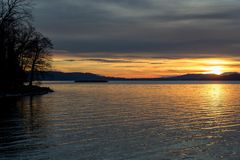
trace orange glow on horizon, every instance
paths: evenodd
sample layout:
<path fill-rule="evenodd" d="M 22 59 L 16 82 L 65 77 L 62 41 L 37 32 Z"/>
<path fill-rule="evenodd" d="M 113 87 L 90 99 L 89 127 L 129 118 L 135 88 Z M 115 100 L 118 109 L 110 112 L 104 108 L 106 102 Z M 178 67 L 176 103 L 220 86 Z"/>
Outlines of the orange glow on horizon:
<path fill-rule="evenodd" d="M 204 74 L 208 73 L 215 74 L 219 75 L 225 72 L 239 72 L 240 62 L 232 58 L 224 58 L 220 59 L 212 58 L 192 58 L 172 59 L 162 58 L 164 59 L 144 58 L 85 58 L 70 56 L 63 56 L 57 55 L 53 57 L 53 62 L 54 70 L 66 72 L 85 72 L 98 74 L 102 75 L 115 77 L 136 78 L 153 78 L 157 77 L 179 75 L 192 73 L 195 74 Z"/>

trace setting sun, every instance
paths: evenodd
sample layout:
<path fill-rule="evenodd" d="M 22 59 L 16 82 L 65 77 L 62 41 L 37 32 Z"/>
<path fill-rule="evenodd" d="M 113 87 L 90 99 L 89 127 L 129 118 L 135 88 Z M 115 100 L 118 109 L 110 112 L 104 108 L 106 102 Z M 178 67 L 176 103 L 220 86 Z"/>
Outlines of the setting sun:
<path fill-rule="evenodd" d="M 219 66 L 213 66 L 215 67 L 211 67 L 209 70 L 211 71 L 209 73 L 213 74 L 220 75 L 223 73 L 223 67 Z"/>

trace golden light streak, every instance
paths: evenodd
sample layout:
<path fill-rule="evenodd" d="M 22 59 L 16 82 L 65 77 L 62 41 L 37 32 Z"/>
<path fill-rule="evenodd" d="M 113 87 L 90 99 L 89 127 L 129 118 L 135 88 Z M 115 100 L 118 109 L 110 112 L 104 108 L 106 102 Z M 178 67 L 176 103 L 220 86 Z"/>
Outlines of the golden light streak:
<path fill-rule="evenodd" d="M 137 78 L 149 78 L 166 76 L 179 75 L 191 73 L 198 74 L 204 74 L 208 73 L 215 74 L 219 75 L 225 72 L 238 72 L 240 69 L 240 63 L 237 59 L 229 58 L 191 58 L 171 59 L 141 58 L 87 58 L 74 56 L 60 55 L 55 55 L 53 58 L 53 65 L 55 70 L 66 72 L 86 72 L 116 77 Z"/>
<path fill-rule="evenodd" d="M 214 66 L 209 68 L 210 72 L 208 73 L 212 74 L 221 75 L 223 72 L 223 67 L 221 66 Z"/>

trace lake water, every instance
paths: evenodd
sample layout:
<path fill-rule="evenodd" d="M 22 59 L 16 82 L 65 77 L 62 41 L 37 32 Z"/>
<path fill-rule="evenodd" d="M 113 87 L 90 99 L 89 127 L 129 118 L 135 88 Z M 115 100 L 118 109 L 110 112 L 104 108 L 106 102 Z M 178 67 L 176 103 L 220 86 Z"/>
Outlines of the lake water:
<path fill-rule="evenodd" d="M 53 82 L 46 84 L 55 90 L 55 92 L 44 96 L 29 97 L 13 100 L 8 100 L 0 102 L 0 160 L 176 160 L 180 159 L 199 160 L 240 160 L 240 84 L 228 82 L 224 83 L 212 82 L 208 84 L 205 82 L 192 82 L 188 84 L 181 82 L 153 82 L 144 82 L 130 83 L 118 82 L 107 84 L 77 84 L 66 82 Z"/>

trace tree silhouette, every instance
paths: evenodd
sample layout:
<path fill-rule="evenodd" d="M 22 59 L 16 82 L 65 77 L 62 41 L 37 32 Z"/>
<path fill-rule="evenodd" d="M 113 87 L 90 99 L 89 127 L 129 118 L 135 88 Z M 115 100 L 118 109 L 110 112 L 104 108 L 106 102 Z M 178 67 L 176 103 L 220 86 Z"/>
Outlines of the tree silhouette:
<path fill-rule="evenodd" d="M 40 33 L 38 33 L 32 25 L 31 21 L 32 19 L 31 10 L 32 6 L 30 0 L 0 0 L 0 76 L 1 74 L 0 83 L 0 88 L 11 88 L 23 85 L 23 84 L 27 79 L 27 72 L 31 72 L 30 81 L 30 85 L 32 85 L 32 80 L 34 80 L 34 71 L 42 71 L 50 66 L 50 58 L 49 49 L 53 48 L 49 39 L 45 37 Z"/>
<path fill-rule="evenodd" d="M 51 68 L 51 56 L 49 53 L 49 49 L 53 48 L 52 47 L 52 44 L 50 40 L 42 35 L 42 34 L 35 32 L 34 34 L 34 38 L 31 42 L 31 46 L 30 48 L 32 49 L 30 53 L 31 56 L 27 59 L 29 59 L 28 62 L 30 62 L 30 72 L 29 85 L 32 85 L 32 83 L 35 77 L 35 72 L 39 72 L 47 70 L 50 68 Z"/>

